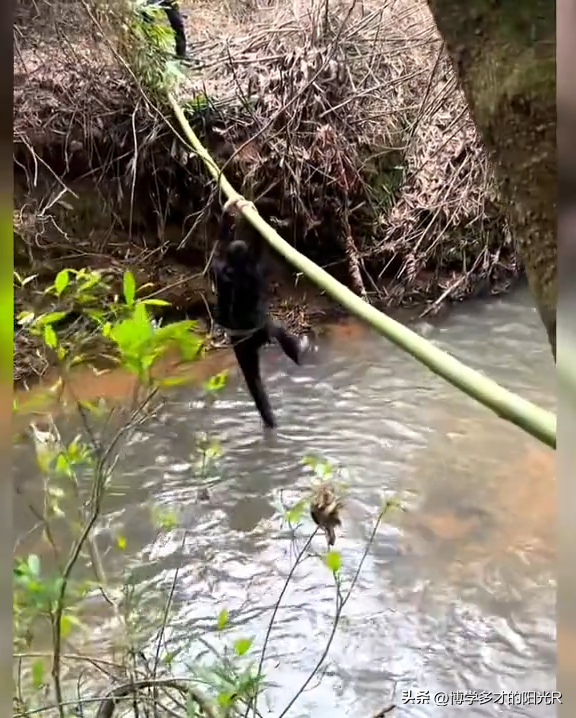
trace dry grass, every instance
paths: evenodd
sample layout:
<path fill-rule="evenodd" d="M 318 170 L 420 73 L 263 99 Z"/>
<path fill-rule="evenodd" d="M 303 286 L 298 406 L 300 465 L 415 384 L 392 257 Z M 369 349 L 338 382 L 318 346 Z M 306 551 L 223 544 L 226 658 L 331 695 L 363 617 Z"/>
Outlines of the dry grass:
<path fill-rule="evenodd" d="M 184 5 L 193 65 L 178 90 L 193 125 L 236 186 L 249 197 L 273 199 L 284 236 L 371 301 L 390 305 L 425 300 L 435 309 L 447 299 L 456 300 L 484 291 L 501 291 L 518 274 L 517 257 L 508 235 L 489 164 L 424 0 L 348 2 L 228 0 Z M 162 261 L 177 248 L 182 262 L 202 266 L 212 247 L 208 240 L 214 208 L 213 189 L 198 163 L 189 158 L 158 111 L 149 104 L 122 59 L 122 44 L 109 28 L 120 26 L 99 0 L 51 3 L 41 0 L 38 17 L 22 22 L 23 6 L 29 17 L 35 5 L 21 2 L 15 24 L 15 158 L 26 201 L 37 215 L 39 202 L 60 207 L 59 228 L 67 227 L 66 211 L 75 205 L 66 189 L 80 178 L 92 180 L 107 218 L 113 217 L 133 242 L 139 219 L 158 236 L 139 241 Z M 99 246 L 100 253 L 112 253 L 108 239 Z M 168 231 L 177 224 L 176 237 Z"/>

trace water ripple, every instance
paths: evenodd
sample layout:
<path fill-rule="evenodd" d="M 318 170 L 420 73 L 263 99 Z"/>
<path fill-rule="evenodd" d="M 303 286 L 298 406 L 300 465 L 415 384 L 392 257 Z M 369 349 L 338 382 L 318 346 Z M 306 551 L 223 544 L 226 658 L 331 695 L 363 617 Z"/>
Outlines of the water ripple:
<path fill-rule="evenodd" d="M 163 606 L 178 570 L 174 610 L 167 640 L 193 654 L 202 635 L 217 643 L 214 627 L 219 609 L 229 608 L 233 631 L 254 636 L 259 647 L 273 607 L 286 581 L 297 546 L 274 512 L 280 493 L 296 501 L 311 481 L 301 461 L 306 454 L 322 455 L 346 467 L 350 491 L 337 548 L 342 554 L 344 586 L 348 585 L 363 554 L 373 522 L 385 495 L 399 491 L 410 511 L 394 515 L 378 532 L 329 654 L 321 684 L 314 684 L 295 707 L 298 715 L 364 716 L 382 708 L 395 681 L 400 691 L 546 690 L 555 688 L 554 567 L 550 556 L 553 501 L 553 459 L 528 438 L 467 400 L 379 337 L 363 334 L 325 346 L 302 370 L 287 365 L 279 350 L 271 347 L 263 359 L 265 378 L 281 426 L 275 436 L 264 436 L 254 407 L 239 379 L 233 379 L 210 407 L 190 388 L 173 393 L 151 427 L 136 434 L 121 460 L 119 484 L 124 487 L 111 501 L 106 530 L 122 530 L 137 565 L 132 577 L 141 587 L 149 610 Z M 458 311 L 441 327 L 425 326 L 429 338 L 498 380 L 540 402 L 554 405 L 554 370 L 536 314 L 522 295 Z M 310 559 L 297 568 L 278 613 L 268 650 L 268 675 L 277 685 L 268 696 L 275 712 L 286 704 L 321 654 L 334 619 L 335 589 L 331 574 L 319 559 Z M 201 429 L 221 439 L 224 457 L 207 480 L 194 475 L 194 434 Z M 545 716 L 542 707 L 475 704 L 464 708 L 472 716 Z M 463 706 L 399 704 L 395 716 L 461 716 Z M 174 508 L 181 518 L 178 530 L 157 533 L 150 516 L 151 504 Z M 210 485 L 210 501 L 198 502 L 197 488 Z M 528 494 L 541 487 L 537 504 Z M 319 539 L 314 548 L 325 550 Z"/>

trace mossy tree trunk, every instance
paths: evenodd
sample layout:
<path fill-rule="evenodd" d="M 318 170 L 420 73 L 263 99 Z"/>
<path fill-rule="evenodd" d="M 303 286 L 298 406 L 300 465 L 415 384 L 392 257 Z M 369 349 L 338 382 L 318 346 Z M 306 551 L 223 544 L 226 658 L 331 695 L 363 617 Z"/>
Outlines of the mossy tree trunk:
<path fill-rule="evenodd" d="M 557 254 L 556 241 L 556 45 L 555 3 L 548 0 L 428 0 L 428 4 L 459 76 L 474 119 L 494 162 L 513 233 L 526 271 L 530 287 L 555 357 L 556 349 Z"/>

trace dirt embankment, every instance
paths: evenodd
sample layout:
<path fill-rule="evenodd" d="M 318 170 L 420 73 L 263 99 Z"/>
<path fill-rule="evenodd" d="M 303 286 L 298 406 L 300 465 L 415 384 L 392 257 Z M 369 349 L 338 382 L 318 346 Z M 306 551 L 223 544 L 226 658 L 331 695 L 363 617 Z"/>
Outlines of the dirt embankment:
<path fill-rule="evenodd" d="M 425 3 L 414 0 L 368 4 L 262 2 L 262 5 L 184 4 L 192 63 L 176 88 L 193 127 L 239 192 L 273 207 L 271 222 L 287 240 L 370 301 L 386 307 L 420 303 L 436 307 L 474 294 L 504 291 L 519 270 L 487 160 Z M 206 266 L 213 248 L 220 201 L 202 166 L 175 136 L 172 118 L 148 103 L 124 59 L 125 36 L 116 31 L 126 13 L 119 0 L 107 5 L 98 0 L 49 3 L 19 0 L 14 27 L 15 47 L 14 153 L 15 169 L 15 263 L 20 275 L 37 274 L 24 290 L 16 288 L 17 310 L 38 301 L 39 292 L 62 267 L 101 268 L 117 287 L 123 268 L 133 268 L 139 281 L 152 283 L 157 296 L 168 299 L 180 313 L 204 313 L 207 293 Z M 275 310 L 297 324 L 313 323 L 330 305 L 283 267 Z M 46 361 L 21 333 L 16 342 L 16 378 L 20 380 L 46 369 Z M 158 68 L 140 65 L 140 76 Z"/>

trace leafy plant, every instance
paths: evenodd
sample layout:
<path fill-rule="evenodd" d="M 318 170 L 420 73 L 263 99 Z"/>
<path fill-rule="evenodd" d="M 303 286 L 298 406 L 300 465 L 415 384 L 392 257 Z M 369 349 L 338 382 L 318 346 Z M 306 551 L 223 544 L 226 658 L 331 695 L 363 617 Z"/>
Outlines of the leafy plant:
<path fill-rule="evenodd" d="M 51 548 L 57 560 L 44 569 L 39 554 L 19 555 L 14 565 L 14 640 L 16 652 L 30 651 L 39 630 L 48 626 L 52 634 L 51 670 L 50 676 L 60 717 L 65 718 L 62 672 L 64 644 L 75 631 L 83 627 L 78 613 L 88 593 L 99 591 L 118 616 L 122 615 L 105 574 L 94 532 L 100 518 L 105 493 L 112 479 L 122 446 L 138 426 L 150 416 L 162 382 L 153 377 L 154 365 L 166 352 L 176 347 L 185 358 L 195 359 L 202 355 L 203 340 L 194 322 L 186 321 L 159 327 L 148 314 L 148 307 L 161 301 L 143 298 L 132 273 L 128 270 L 123 277 L 123 296 L 105 308 L 98 304 L 105 281 L 99 271 L 66 269 L 60 272 L 45 293 L 79 306 L 100 336 L 112 346 L 115 363 L 136 376 L 138 388 L 129 406 L 120 408 L 121 418 L 112 433 L 96 435 L 93 420 L 99 420 L 102 427 L 109 423 L 112 411 L 118 420 L 118 408 L 105 411 L 100 403 L 77 400 L 77 410 L 83 430 L 68 442 L 63 439 L 53 421 L 42 430 L 33 422 L 30 427 L 38 466 L 44 480 L 43 505 L 30 507 L 36 516 L 42 544 Z M 66 310 L 40 313 L 28 309 L 17 317 L 23 330 L 38 336 L 51 351 L 59 371 L 58 383 L 62 389 L 68 384 L 72 369 L 85 360 L 82 336 L 75 347 L 73 335 L 66 343 L 61 342 L 55 327 L 67 314 Z M 218 444 L 202 436 L 198 442 L 197 472 L 206 472 L 219 455 Z M 44 693 L 23 695 L 19 678 L 15 699 L 22 716 L 34 711 L 34 702 Z M 48 680 L 44 660 L 36 659 L 31 663 L 32 687 L 40 691 Z M 55 529 L 63 521 L 72 533 L 72 545 L 63 558 L 55 537 Z M 95 575 L 92 579 L 76 579 L 76 566 L 86 553 Z M 225 377 L 221 377 L 206 389 L 217 392 L 224 385 Z M 117 539 L 117 550 L 126 550 L 126 539 L 121 535 Z M 172 526 L 164 515 L 162 529 Z M 24 283 L 24 279 L 15 276 L 15 280 Z"/>
<path fill-rule="evenodd" d="M 124 573 L 111 582 L 106 575 L 95 531 L 101 519 L 103 502 L 112 485 L 115 469 L 125 441 L 154 414 L 161 401 L 160 389 L 170 384 L 155 376 L 154 368 L 159 359 L 173 347 L 192 360 L 202 356 L 203 340 L 195 323 L 186 321 L 160 327 L 147 312 L 153 301 L 146 299 L 131 272 L 123 274 L 121 296 L 108 306 L 99 304 L 105 278 L 98 272 L 71 269 L 60 272 L 46 292 L 58 299 L 82 307 L 95 332 L 109 345 L 116 364 L 135 376 L 137 387 L 128 406 L 110 408 L 100 402 L 75 401 L 82 431 L 65 441 L 53 419 L 44 428 L 30 424 L 38 466 L 44 480 L 43 505 L 31 507 L 37 517 L 42 547 L 49 547 L 56 560 L 45 561 L 40 552 L 18 553 L 14 565 L 14 649 L 18 664 L 14 695 L 14 718 L 26 718 L 51 708 L 61 718 L 69 718 L 69 700 L 62 666 L 69 660 L 68 645 L 88 630 L 83 621 L 83 606 L 86 598 L 98 592 L 105 600 L 123 631 L 123 652 L 115 659 L 117 672 L 139 677 L 112 689 L 102 700 L 101 709 L 111 716 L 117 695 L 128 696 L 148 691 L 154 701 L 159 685 L 178 691 L 185 698 L 170 709 L 181 718 L 202 715 L 225 718 L 235 712 L 258 715 L 259 695 L 270 686 L 264 669 L 269 640 L 288 587 L 300 565 L 309 558 L 317 558 L 324 564 L 337 596 L 333 627 L 313 671 L 278 716 L 286 714 L 325 662 L 343 610 L 351 594 L 380 521 L 394 502 L 383 505 L 360 564 L 351 574 L 341 553 L 332 546 L 328 551 L 315 548 L 317 528 L 310 531 L 311 496 L 298 498 L 291 506 L 280 505 L 279 514 L 289 527 L 297 554 L 274 607 L 262 643 L 239 629 L 232 607 L 221 607 L 213 623 L 221 647 L 207 646 L 201 636 L 188 638 L 186 671 L 176 668 L 182 647 L 173 650 L 165 640 L 180 569 L 175 570 L 166 604 L 154 617 L 145 606 L 145 591 L 134 577 L 138 567 L 127 553 L 128 541 L 122 533 L 114 536 L 114 549 L 124 555 Z M 23 311 L 19 317 L 23 331 L 34 333 L 50 348 L 60 373 L 58 384 L 71 389 L 70 377 L 75 366 L 85 361 L 83 337 L 62 341 L 56 327 L 66 313 L 66 309 L 47 312 Z M 218 441 L 198 428 L 191 457 L 191 472 L 200 483 L 210 479 L 223 452 Z M 342 468 L 322 458 L 309 456 L 302 463 L 319 485 L 344 487 Z M 179 512 L 171 506 L 151 505 L 150 517 L 159 534 L 181 531 L 183 547 L 187 532 L 181 530 Z M 217 394 L 226 384 L 227 373 L 213 376 L 204 386 L 208 398 Z M 41 655 L 35 650 L 36 636 L 48 629 L 51 635 L 51 650 Z M 71 546 L 64 552 L 55 536 L 63 523 L 72 536 Z M 90 664 L 108 676 L 109 664 L 90 657 Z M 55 699 L 51 706 L 46 706 L 46 688 L 50 687 Z M 113 424 L 112 432 L 96 431 L 95 426 L 105 427 Z M 85 565 L 91 566 L 92 576 L 81 575 Z"/>
<path fill-rule="evenodd" d="M 179 61 L 170 59 L 174 44 L 173 31 L 165 24 L 165 14 L 160 6 L 141 0 L 129 4 L 128 12 L 123 16 L 123 26 L 124 36 L 123 55 L 128 60 L 135 75 L 144 86 L 153 99 L 160 102 L 167 91 L 173 91 L 185 78 Z"/>
<path fill-rule="evenodd" d="M 65 269 L 58 273 L 53 284 L 46 288 L 42 294 L 55 297 L 72 308 L 39 313 L 32 310 L 21 311 L 17 317 L 18 324 L 30 334 L 40 338 L 56 357 L 62 376 L 74 366 L 94 360 L 94 354 L 107 357 L 108 363 L 121 366 L 137 375 L 141 381 L 149 384 L 151 370 L 156 361 L 172 349 L 178 351 L 184 360 L 194 360 L 203 353 L 203 341 L 195 321 L 187 320 L 159 327 L 147 311 L 151 307 L 167 307 L 169 303 L 161 299 L 138 296 L 147 285 L 137 288 L 133 273 L 128 269 L 123 276 L 123 297 L 109 303 L 105 298 L 112 292 L 109 282 L 99 271 Z M 79 315 L 84 322 L 70 337 L 63 339 L 59 337 L 58 329 L 72 314 Z"/>

